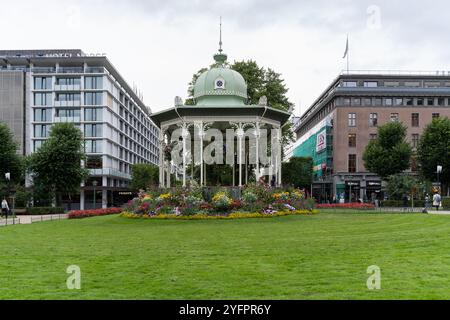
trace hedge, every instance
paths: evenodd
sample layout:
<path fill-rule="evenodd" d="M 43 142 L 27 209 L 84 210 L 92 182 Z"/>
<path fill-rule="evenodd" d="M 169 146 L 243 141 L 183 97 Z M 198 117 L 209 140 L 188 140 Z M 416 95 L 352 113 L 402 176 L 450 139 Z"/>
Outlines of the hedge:
<path fill-rule="evenodd" d="M 26 215 L 43 215 L 60 214 L 64 214 L 64 210 L 65 211 L 63 207 L 32 207 L 26 209 Z"/>
<path fill-rule="evenodd" d="M 399 208 L 404 207 L 403 200 L 384 200 L 386 201 L 382 201 L 381 206 L 384 207 L 392 207 Z M 414 203 L 411 202 L 413 201 L 408 201 L 408 207 L 412 207 L 413 203 L 414 205 L 414 207 L 425 207 L 425 201 L 423 200 L 414 200 Z M 431 201 L 430 203 L 430 207 L 432 205 Z"/>
<path fill-rule="evenodd" d="M 450 197 L 446 197 L 444 198 L 443 198 L 442 202 L 442 206 L 445 208 L 443 209 L 450 210 Z"/>

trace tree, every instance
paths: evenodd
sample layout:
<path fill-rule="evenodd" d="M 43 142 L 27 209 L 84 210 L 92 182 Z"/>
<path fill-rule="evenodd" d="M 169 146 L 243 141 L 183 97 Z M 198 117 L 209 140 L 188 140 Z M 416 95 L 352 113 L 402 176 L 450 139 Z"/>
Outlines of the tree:
<path fill-rule="evenodd" d="M 157 186 L 159 183 L 159 167 L 154 165 L 146 164 L 133 164 L 131 170 L 131 174 L 132 178 L 131 183 L 131 188 L 137 191 L 141 189 L 145 190 L 153 186 Z"/>
<path fill-rule="evenodd" d="M 313 177 L 313 158 L 292 157 L 289 162 L 283 163 L 282 172 L 283 183 L 287 185 L 291 185 L 297 188 L 309 188 L 312 183 Z"/>
<path fill-rule="evenodd" d="M 378 175 L 383 179 L 387 179 L 388 177 L 402 172 L 406 170 L 410 167 L 410 163 L 412 152 L 412 148 L 406 141 L 406 135 L 407 129 L 401 122 L 391 122 L 378 128 L 378 138 L 369 143 L 366 148 L 363 155 L 363 159 L 366 169 Z"/>
<path fill-rule="evenodd" d="M 56 201 L 57 205 L 61 205 L 61 199 L 63 195 L 70 195 L 79 191 L 81 182 L 88 177 L 88 170 L 82 167 L 82 161 L 86 159 L 84 151 L 84 144 L 82 132 L 72 124 L 66 123 L 58 123 L 53 126 L 50 132 L 50 136 L 35 153 L 30 156 L 29 161 L 29 170 L 34 180 L 39 182 L 39 187 L 43 187 L 48 190 Z"/>
<path fill-rule="evenodd" d="M 6 124 L 0 122 L 0 182 L 7 183 L 5 177 L 5 173 L 11 173 L 11 183 L 18 183 L 22 180 L 23 174 L 22 170 L 23 166 L 22 158 L 17 153 L 18 148 L 17 144 L 14 140 L 13 134 L 9 128 Z"/>
<path fill-rule="evenodd" d="M 439 118 L 433 120 L 425 129 L 422 135 L 419 145 L 417 153 L 421 174 L 430 181 L 437 181 L 437 166 L 440 165 L 443 167 L 443 171 L 440 175 L 440 180 L 445 186 L 449 186 L 450 182 L 450 118 Z"/>
<path fill-rule="evenodd" d="M 398 175 L 393 175 L 388 178 L 387 183 L 387 189 L 389 196 L 390 200 L 402 200 L 405 195 L 416 195 L 424 189 L 425 185 L 416 178 L 408 175 L 400 174 L 396 174 Z"/>

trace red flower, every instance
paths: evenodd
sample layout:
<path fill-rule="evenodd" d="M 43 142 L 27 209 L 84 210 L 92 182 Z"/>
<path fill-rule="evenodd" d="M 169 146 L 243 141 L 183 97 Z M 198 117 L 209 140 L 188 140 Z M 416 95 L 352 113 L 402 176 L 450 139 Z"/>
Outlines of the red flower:
<path fill-rule="evenodd" d="M 107 208 L 107 209 L 87 210 L 82 210 L 70 211 L 69 214 L 69 219 L 77 219 L 96 216 L 100 216 L 113 214 L 117 214 L 123 211 L 122 210 L 121 208 Z"/>

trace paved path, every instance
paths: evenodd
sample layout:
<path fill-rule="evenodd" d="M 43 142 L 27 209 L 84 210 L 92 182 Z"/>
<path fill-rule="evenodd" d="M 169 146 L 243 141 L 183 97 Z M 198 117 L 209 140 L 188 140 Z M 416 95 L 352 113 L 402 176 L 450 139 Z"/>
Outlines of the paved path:
<path fill-rule="evenodd" d="M 49 221 L 68 219 L 68 214 L 62 214 L 60 215 L 41 215 L 37 216 L 25 215 L 16 216 L 16 220 L 15 218 L 14 221 L 12 217 L 8 217 L 8 219 L 3 218 L 5 217 L 0 218 L 0 226 L 19 224 L 29 224 L 38 222 Z"/>

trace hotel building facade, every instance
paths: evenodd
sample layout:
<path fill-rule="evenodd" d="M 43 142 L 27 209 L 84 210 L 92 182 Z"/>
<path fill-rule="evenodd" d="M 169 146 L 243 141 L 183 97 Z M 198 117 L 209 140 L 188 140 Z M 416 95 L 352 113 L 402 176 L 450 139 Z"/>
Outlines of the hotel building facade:
<path fill-rule="evenodd" d="M 359 199 L 370 201 L 375 198 L 383 199 L 382 180 L 373 173 L 367 172 L 362 157 L 369 140 L 377 138 L 377 127 L 391 121 L 399 121 L 407 125 L 407 139 L 413 148 L 417 148 L 422 131 L 435 117 L 450 117 L 450 72 L 419 72 L 415 73 L 401 72 L 381 73 L 351 72 L 339 75 L 304 114 L 295 126 L 297 141 L 293 148 L 292 156 L 312 157 L 314 161 L 314 182 L 312 190 L 314 196 L 320 201 L 355 201 Z M 410 173 L 414 174 L 417 169 L 415 163 L 411 163 Z"/>
<path fill-rule="evenodd" d="M 90 170 L 90 177 L 81 186 L 79 195 L 72 199 L 71 209 L 86 209 L 120 205 L 132 196 L 128 188 L 131 177 L 131 166 L 138 163 L 159 164 L 158 136 L 159 131 L 150 118 L 151 110 L 143 102 L 141 98 L 127 83 L 104 55 L 88 55 L 79 50 L 18 50 L 10 51 L 0 50 L 0 121 L 5 122 L 10 126 L 19 145 L 21 154 L 28 155 L 37 150 L 47 138 L 52 125 L 61 122 L 71 122 L 83 132 L 87 157 L 84 166 Z"/>

